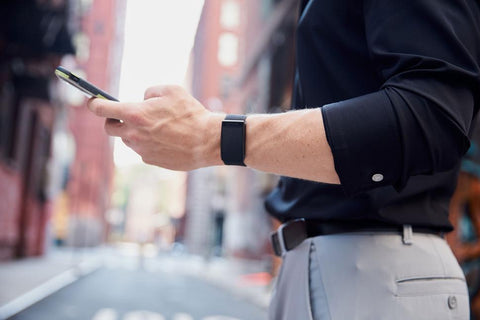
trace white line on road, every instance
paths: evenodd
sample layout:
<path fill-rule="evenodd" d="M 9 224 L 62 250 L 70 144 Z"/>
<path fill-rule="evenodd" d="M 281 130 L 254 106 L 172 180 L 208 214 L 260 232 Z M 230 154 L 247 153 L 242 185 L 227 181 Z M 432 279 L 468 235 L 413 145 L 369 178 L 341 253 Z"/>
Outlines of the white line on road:
<path fill-rule="evenodd" d="M 178 313 L 173 316 L 172 320 L 194 320 L 194 318 L 188 314 L 184 313 Z"/>
<path fill-rule="evenodd" d="M 117 311 L 111 308 L 105 308 L 98 310 L 94 315 L 91 320 L 117 320 L 118 315 Z"/>

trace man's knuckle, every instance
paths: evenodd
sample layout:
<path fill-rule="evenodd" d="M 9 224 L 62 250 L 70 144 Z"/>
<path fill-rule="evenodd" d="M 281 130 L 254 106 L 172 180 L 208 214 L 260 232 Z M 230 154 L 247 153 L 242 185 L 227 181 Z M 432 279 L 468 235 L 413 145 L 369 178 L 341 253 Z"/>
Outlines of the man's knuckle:
<path fill-rule="evenodd" d="M 107 120 L 104 124 L 104 130 L 107 134 L 111 135 L 112 131 L 111 125 L 110 125 Z"/>
<path fill-rule="evenodd" d="M 147 164 L 153 164 L 153 162 L 151 158 L 147 156 L 142 156 L 142 161 Z"/>
<path fill-rule="evenodd" d="M 172 90 L 173 90 L 177 92 L 183 91 L 183 87 L 179 85 L 172 85 Z"/>
<path fill-rule="evenodd" d="M 128 111 L 127 111 L 125 115 L 125 120 L 134 125 L 140 125 L 144 123 L 143 115 L 138 111 L 140 110 L 132 109 Z"/>
<path fill-rule="evenodd" d="M 174 85 L 172 86 L 171 87 L 171 94 L 177 96 L 182 96 L 183 94 L 183 87 L 182 87 L 178 85 Z"/>
<path fill-rule="evenodd" d="M 167 95 L 171 95 L 175 94 L 177 90 L 175 85 L 168 85 L 163 88 L 164 93 Z"/>
<path fill-rule="evenodd" d="M 131 144 L 130 140 L 128 138 L 124 137 L 123 136 L 122 140 L 125 145 L 130 146 Z"/>
<path fill-rule="evenodd" d="M 144 94 L 144 98 L 147 99 L 154 96 L 156 91 L 156 88 L 158 87 L 150 87 L 146 89 Z"/>
<path fill-rule="evenodd" d="M 96 115 L 100 116 L 102 111 L 102 108 L 98 103 L 92 102 L 91 107 L 92 112 Z"/>
<path fill-rule="evenodd" d="M 133 135 L 132 131 L 127 131 L 124 136 L 124 139 L 128 141 L 129 142 L 131 142 L 132 135 Z"/>
<path fill-rule="evenodd" d="M 140 142 L 140 138 L 137 133 L 133 132 L 130 132 L 126 137 L 132 145 L 133 144 L 138 144 Z"/>

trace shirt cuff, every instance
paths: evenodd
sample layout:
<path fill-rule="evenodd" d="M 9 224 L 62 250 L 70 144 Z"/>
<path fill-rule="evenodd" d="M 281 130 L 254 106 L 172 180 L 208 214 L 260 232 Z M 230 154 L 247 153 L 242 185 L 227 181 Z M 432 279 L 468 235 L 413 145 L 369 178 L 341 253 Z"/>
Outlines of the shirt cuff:
<path fill-rule="evenodd" d="M 351 99 L 323 106 L 322 111 L 327 140 L 332 150 L 336 170 L 346 194 L 351 196 L 380 186 L 393 185 L 399 180 L 401 175 L 402 161 L 401 143 L 399 135 L 397 119 L 390 100 L 384 91 L 380 91 Z"/>

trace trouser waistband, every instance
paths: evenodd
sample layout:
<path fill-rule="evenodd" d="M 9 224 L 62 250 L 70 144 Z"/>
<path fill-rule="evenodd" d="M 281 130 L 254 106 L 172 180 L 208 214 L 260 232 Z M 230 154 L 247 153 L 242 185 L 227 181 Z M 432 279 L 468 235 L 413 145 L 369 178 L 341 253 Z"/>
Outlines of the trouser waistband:
<path fill-rule="evenodd" d="M 371 226 L 348 224 L 331 223 L 306 221 L 305 219 L 296 219 L 283 224 L 276 231 L 271 234 L 271 242 L 275 255 L 280 256 L 293 249 L 308 238 L 324 235 L 328 235 L 346 233 L 371 232 L 376 232 L 380 233 L 384 232 L 401 234 L 403 243 L 407 245 L 412 244 L 412 238 L 413 232 L 418 233 L 434 234 L 443 237 L 443 232 L 429 228 L 419 227 L 412 227 L 411 225 L 395 226 Z"/>

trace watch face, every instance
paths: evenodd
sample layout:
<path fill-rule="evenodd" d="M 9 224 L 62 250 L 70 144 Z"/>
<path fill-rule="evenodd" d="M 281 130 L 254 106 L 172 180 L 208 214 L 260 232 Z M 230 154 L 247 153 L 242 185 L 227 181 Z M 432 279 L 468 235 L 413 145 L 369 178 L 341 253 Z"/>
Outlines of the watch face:
<path fill-rule="evenodd" d="M 224 120 L 223 122 L 224 126 L 227 126 L 231 128 L 243 128 L 244 126 L 244 121 L 240 120 Z"/>

